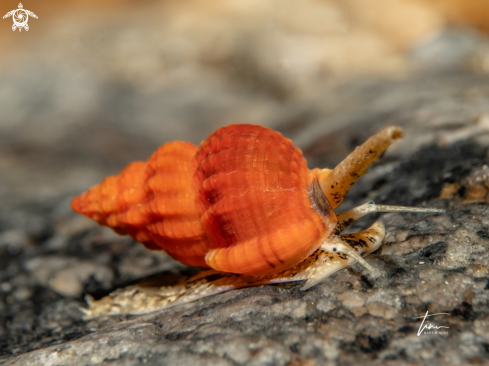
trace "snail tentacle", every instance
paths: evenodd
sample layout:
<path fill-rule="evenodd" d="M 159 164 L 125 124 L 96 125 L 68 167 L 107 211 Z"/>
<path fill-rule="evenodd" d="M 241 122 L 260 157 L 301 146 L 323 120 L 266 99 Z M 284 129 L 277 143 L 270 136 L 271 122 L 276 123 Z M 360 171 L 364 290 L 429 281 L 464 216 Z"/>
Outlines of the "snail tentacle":
<path fill-rule="evenodd" d="M 399 127 L 387 127 L 371 137 L 364 143 L 358 147 L 330 172 L 324 178 L 320 183 L 322 189 L 326 195 L 333 209 L 339 206 L 350 189 L 360 177 L 367 173 L 367 169 L 372 165 L 389 146 L 399 139 L 403 137 L 404 131 Z"/>
<path fill-rule="evenodd" d="M 425 208 L 404 206 L 382 205 L 377 205 L 372 201 L 356 207 L 343 213 L 337 214 L 337 218 L 338 222 L 334 232 L 336 235 L 340 233 L 354 222 L 364 216 L 371 213 L 376 212 L 402 212 L 425 213 L 444 213 L 447 211 L 443 209 L 433 208 Z"/>

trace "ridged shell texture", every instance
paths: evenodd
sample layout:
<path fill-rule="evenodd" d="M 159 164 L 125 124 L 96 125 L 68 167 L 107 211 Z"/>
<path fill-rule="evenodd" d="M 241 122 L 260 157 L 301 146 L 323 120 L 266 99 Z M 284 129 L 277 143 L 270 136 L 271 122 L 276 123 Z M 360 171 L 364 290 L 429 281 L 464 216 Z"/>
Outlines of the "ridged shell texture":
<path fill-rule="evenodd" d="M 314 171 L 310 172 L 300 150 L 279 133 L 265 127 L 250 125 L 232 125 L 218 130 L 198 147 L 184 142 L 165 143 L 145 162 L 135 162 L 127 166 L 119 175 L 109 177 L 72 201 L 73 209 L 122 234 L 127 234 L 151 249 L 163 249 L 175 259 L 185 264 L 213 268 L 221 271 L 256 275 L 277 272 L 297 264 L 317 249 L 323 236 L 329 234 L 331 226 L 312 206 L 310 196 Z"/>

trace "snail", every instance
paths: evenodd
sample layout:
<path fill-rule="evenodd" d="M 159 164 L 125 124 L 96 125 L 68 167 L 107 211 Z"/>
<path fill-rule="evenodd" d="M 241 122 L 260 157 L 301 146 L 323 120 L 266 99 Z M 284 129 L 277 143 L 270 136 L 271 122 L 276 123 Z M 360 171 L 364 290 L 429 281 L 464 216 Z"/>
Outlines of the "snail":
<path fill-rule="evenodd" d="M 211 269 L 175 286 L 161 289 L 152 306 L 147 296 L 136 304 L 134 292 L 122 292 L 109 300 L 89 301 L 91 308 L 85 311 L 91 317 L 101 313 L 146 312 L 152 309 L 187 302 L 201 297 L 235 288 L 270 283 L 306 280 L 301 289 L 308 289 L 338 270 L 356 261 L 375 274 L 375 269 L 361 257 L 379 248 L 386 230 L 380 220 L 364 231 L 352 234 L 340 234 L 343 230 L 364 215 L 374 212 L 444 212 L 437 209 L 379 205 L 370 202 L 340 214 L 334 212 L 354 184 L 390 145 L 404 135 L 400 127 L 387 127 L 371 137 L 333 169 L 309 169 L 301 151 L 291 141 L 272 129 L 256 125 L 236 124 L 218 129 L 198 146 L 185 142 L 170 142 L 163 145 L 145 162 L 132 162 L 116 176 L 107 177 L 98 185 L 74 198 L 71 205 L 74 210 L 121 234 L 126 234 L 153 250 L 164 250 L 174 259 L 184 264 Z"/>

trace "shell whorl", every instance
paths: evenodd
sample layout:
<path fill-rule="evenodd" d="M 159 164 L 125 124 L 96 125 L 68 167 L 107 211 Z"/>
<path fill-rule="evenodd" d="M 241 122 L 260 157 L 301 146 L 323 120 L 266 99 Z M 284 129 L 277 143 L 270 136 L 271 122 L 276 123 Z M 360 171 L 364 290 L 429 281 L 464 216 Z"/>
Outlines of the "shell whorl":
<path fill-rule="evenodd" d="M 211 268 L 222 271 L 255 275 L 278 272 L 299 263 L 319 247 L 321 238 L 330 234 L 334 225 L 328 225 L 327 221 L 336 222 L 336 217 L 326 218 L 320 215 L 311 202 L 312 181 L 318 172 L 309 170 L 300 150 L 279 133 L 265 127 L 250 125 L 230 125 L 215 132 L 198 147 L 188 143 L 174 142 L 163 145 L 145 162 L 132 163 L 117 176 L 107 178 L 100 184 L 73 200 L 72 207 L 77 211 L 120 233 L 128 234 L 151 249 L 163 249 L 182 263 Z"/>
<path fill-rule="evenodd" d="M 109 226 L 119 233 L 129 235 L 150 249 L 166 251 L 175 259 L 187 264 L 204 267 L 208 267 L 205 262 L 204 257 L 207 252 L 206 239 L 200 220 L 200 210 L 196 201 L 197 190 L 192 186 L 192 178 L 195 170 L 194 157 L 197 147 L 189 143 L 173 142 L 162 145 L 146 162 L 134 162 L 127 166 L 119 175 L 106 178 L 98 185 L 72 200 L 72 209 L 95 220 L 101 225 Z"/>
<path fill-rule="evenodd" d="M 308 190 L 311 184 L 309 172 L 301 151 L 279 133 L 263 127 L 248 125 L 234 125 L 220 129 L 203 142 L 196 154 L 197 167 L 195 177 L 199 190 L 198 198 L 202 214 L 201 220 L 209 240 L 210 250 L 206 257 L 206 263 L 212 268 L 227 272 L 235 272 L 238 267 L 240 273 L 253 274 L 272 273 L 288 268 L 306 258 L 318 245 L 318 241 L 324 231 L 324 225 L 320 217 L 311 206 Z"/>

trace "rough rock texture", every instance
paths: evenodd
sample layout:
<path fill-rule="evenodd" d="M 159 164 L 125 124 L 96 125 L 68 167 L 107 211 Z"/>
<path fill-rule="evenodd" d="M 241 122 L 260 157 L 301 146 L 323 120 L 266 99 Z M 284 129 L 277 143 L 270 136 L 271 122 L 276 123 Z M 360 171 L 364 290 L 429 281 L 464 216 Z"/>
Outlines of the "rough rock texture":
<path fill-rule="evenodd" d="M 134 62 L 135 73 L 123 72 L 111 62 L 99 72 L 114 71 L 113 76 L 93 84 L 71 64 L 61 69 L 50 57 L 64 59 L 48 51 L 49 38 L 35 51 L 50 56 L 38 66 L 36 55 L 15 72 L 5 66 L 0 90 L 0 202 L 0 365 L 93 365 L 115 364 L 132 365 L 280 365 L 437 364 L 462 365 L 483 363 L 489 356 L 489 158 L 489 111 L 488 40 L 469 31 L 455 30 L 439 35 L 412 52 L 415 72 L 387 80 L 360 78 L 323 84 L 324 77 L 301 98 L 296 98 L 283 73 L 264 69 L 228 77 L 220 62 L 215 65 L 217 78 L 184 74 L 161 89 L 162 71 Z M 359 264 L 339 272 L 306 292 L 299 291 L 300 284 L 265 286 L 232 291 L 141 317 L 116 317 L 83 321 L 81 311 L 86 293 L 97 298 L 158 272 L 169 281 L 197 270 L 175 263 L 164 253 L 147 251 L 142 245 L 115 234 L 72 212 L 68 205 L 72 197 L 133 160 L 146 159 L 159 143 L 185 136 L 195 144 L 223 122 L 265 122 L 293 140 L 302 149 L 311 167 L 332 167 L 379 128 L 395 124 L 405 128 L 406 138 L 395 146 L 353 187 L 338 212 L 374 199 L 377 203 L 447 208 L 447 215 L 391 214 L 382 216 L 388 232 L 384 246 L 367 259 L 384 274 L 374 279 Z M 88 39 L 55 30 L 65 43 L 78 49 L 71 57 L 98 55 L 92 50 L 116 44 L 110 34 L 97 41 L 101 30 L 91 26 Z M 427 319 L 447 334 L 416 334 L 426 313 L 448 313 Z M 136 36 L 127 38 L 136 45 L 150 48 L 154 44 L 172 45 L 157 39 L 145 44 Z M 371 215 L 352 227 L 352 231 L 368 226 L 379 215 Z M 288 98 L 276 95 L 273 80 L 280 80 Z M 82 52 L 79 47 L 92 42 L 98 46 Z M 148 49 L 130 54 L 147 56 Z M 121 76 L 131 77 L 138 82 L 130 83 Z M 240 56 L 239 62 L 256 64 Z M 96 80 L 92 68 L 85 73 Z M 128 56 L 115 54 L 122 63 Z M 168 40 L 180 39 L 169 32 Z M 305 71 L 303 65 L 292 70 Z M 248 66 L 237 70 L 254 70 Z"/>
<path fill-rule="evenodd" d="M 350 85 L 349 96 L 337 95 L 328 112 L 316 105 L 311 118 L 277 127 L 299 143 L 312 164 L 331 167 L 356 145 L 382 126 L 395 123 L 406 129 L 407 138 L 389 151 L 351 191 L 340 211 L 372 199 L 379 203 L 448 208 L 447 215 L 389 214 L 382 216 L 388 231 L 384 246 L 368 258 L 371 264 L 383 270 L 383 276 L 372 278 L 359 264 L 343 270 L 306 292 L 299 291 L 300 283 L 237 290 L 143 316 L 97 319 L 84 322 L 77 308 L 83 305 L 82 294 L 98 297 L 149 274 L 164 271 L 170 276 L 189 274 L 192 270 L 174 263 L 164 253 L 148 252 L 140 245 L 111 233 L 70 212 L 68 205 L 70 194 L 44 204 L 28 204 L 2 213 L 0 240 L 0 360 L 9 365 L 42 364 L 50 365 L 139 364 L 206 365 L 285 365 L 427 364 L 440 363 L 452 365 L 479 364 L 489 356 L 489 220 L 487 198 L 487 167 L 489 163 L 489 78 L 484 75 L 461 72 L 400 81 Z M 448 313 L 427 319 L 447 334 L 417 334 L 423 314 Z M 343 124 L 333 133 L 318 133 L 328 121 Z M 356 230 L 374 220 L 373 216 L 356 224 Z M 355 109 L 348 108 L 355 101 Z"/>

